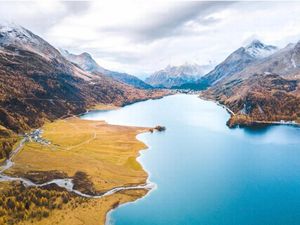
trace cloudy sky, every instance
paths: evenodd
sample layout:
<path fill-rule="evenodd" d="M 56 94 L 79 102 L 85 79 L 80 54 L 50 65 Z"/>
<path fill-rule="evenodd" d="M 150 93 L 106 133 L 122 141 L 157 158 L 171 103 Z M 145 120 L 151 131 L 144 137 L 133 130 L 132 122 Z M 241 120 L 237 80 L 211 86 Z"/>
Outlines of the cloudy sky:
<path fill-rule="evenodd" d="M 16 2 L 0 1 L 0 16 L 7 21 L 22 25 L 47 40 L 56 47 L 64 48 L 74 53 L 89 52 L 101 66 L 114 70 L 130 73 L 141 76 L 169 65 L 179 65 L 186 62 L 199 64 L 218 63 L 234 50 L 254 39 L 259 39 L 264 42 L 282 47 L 288 43 L 300 41 L 300 2 L 219 2 L 157 1 L 93 1 L 79 2 L 63 1 L 46 1 L 26 2 L 22 1 Z"/>

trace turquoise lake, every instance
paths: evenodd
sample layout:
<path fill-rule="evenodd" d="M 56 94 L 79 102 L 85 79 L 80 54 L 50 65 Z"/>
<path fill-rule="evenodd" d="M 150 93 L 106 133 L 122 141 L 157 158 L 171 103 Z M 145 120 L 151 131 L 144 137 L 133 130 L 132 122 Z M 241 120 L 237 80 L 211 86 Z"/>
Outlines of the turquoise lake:
<path fill-rule="evenodd" d="M 151 126 L 162 125 L 167 127 L 166 132 L 139 135 L 138 138 L 148 145 L 149 149 L 142 151 L 139 160 L 150 175 L 149 180 L 158 186 L 146 196 L 133 203 L 123 205 L 110 213 L 108 217 L 108 223 L 116 225 L 296 225 L 300 225 L 300 128 L 288 126 L 272 126 L 256 128 L 246 128 L 229 129 L 226 125 L 229 115 L 223 108 L 212 102 L 202 100 L 194 95 L 175 95 L 156 100 L 150 100 L 130 105 L 113 111 L 91 112 L 86 114 L 81 118 L 97 120 L 105 120 L 110 123 L 115 124 L 141 126 Z"/>

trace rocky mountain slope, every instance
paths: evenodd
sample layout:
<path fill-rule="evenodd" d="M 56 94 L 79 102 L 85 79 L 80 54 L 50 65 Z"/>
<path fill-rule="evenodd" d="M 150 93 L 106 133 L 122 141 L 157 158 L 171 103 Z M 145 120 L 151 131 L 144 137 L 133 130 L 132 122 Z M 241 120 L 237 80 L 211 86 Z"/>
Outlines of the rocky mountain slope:
<path fill-rule="evenodd" d="M 81 68 L 86 71 L 94 73 L 100 73 L 119 81 L 129 85 L 131 85 L 137 88 L 144 89 L 150 89 L 153 87 L 136 77 L 132 75 L 130 75 L 126 73 L 122 73 L 108 70 L 104 68 L 97 64 L 97 63 L 92 57 L 89 53 L 83 53 L 79 55 L 72 54 L 65 50 L 60 50 L 64 57 L 68 59 L 70 61 L 76 64 Z"/>
<path fill-rule="evenodd" d="M 238 72 L 232 73 L 213 85 L 201 94 L 204 97 L 216 100 L 230 108 L 235 113 L 228 122 L 228 126 L 234 126 L 238 124 L 244 124 L 248 125 L 259 122 L 272 122 L 284 120 L 285 121 L 300 121 L 300 41 L 296 44 L 290 44 L 284 48 L 267 57 L 262 58 L 247 66 Z"/>
<path fill-rule="evenodd" d="M 6 134 L 23 132 L 32 128 L 41 126 L 45 121 L 49 121 L 72 114 L 78 114 L 83 112 L 92 106 L 100 103 L 120 106 L 141 100 L 159 97 L 165 94 L 164 91 L 148 91 L 135 88 L 105 76 L 100 73 L 90 73 L 83 70 L 63 57 L 60 52 L 44 40 L 21 26 L 6 26 L 0 25 L 0 122 L 1 130 Z M 0 150 L 6 149 L 7 143 L 1 139 Z"/>
<path fill-rule="evenodd" d="M 227 77 L 239 72 L 250 65 L 262 59 L 267 57 L 277 51 L 277 47 L 270 45 L 266 45 L 258 40 L 254 40 L 248 45 L 244 47 L 241 47 L 229 55 L 224 61 L 217 65 L 214 69 L 204 76 L 199 79 L 195 82 L 188 83 L 183 85 L 182 88 L 204 89 L 208 87 L 216 84 L 220 82 Z"/>
<path fill-rule="evenodd" d="M 186 83 L 194 82 L 206 73 L 212 67 L 209 65 L 201 65 L 203 66 L 196 64 L 189 64 L 185 64 L 180 66 L 168 66 L 164 69 L 156 72 L 146 79 L 145 81 L 155 87 L 164 87 L 169 88 L 178 87 Z"/>

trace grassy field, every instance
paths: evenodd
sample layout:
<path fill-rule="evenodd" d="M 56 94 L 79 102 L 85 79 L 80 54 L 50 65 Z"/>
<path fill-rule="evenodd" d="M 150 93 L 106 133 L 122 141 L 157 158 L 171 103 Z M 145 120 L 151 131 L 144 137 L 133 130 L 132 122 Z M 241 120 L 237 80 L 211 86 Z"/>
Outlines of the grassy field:
<path fill-rule="evenodd" d="M 110 125 L 101 121 L 93 121 L 83 120 L 74 117 L 69 119 L 59 120 L 53 123 L 49 123 L 43 126 L 43 138 L 51 141 L 51 145 L 43 145 L 33 142 L 27 143 L 23 149 L 14 159 L 15 164 L 7 173 L 12 175 L 27 176 L 33 172 L 44 171 L 57 171 L 64 172 L 68 177 L 72 177 L 78 172 L 83 172 L 92 183 L 94 189 L 98 192 L 102 192 L 110 189 L 114 187 L 131 185 L 145 183 L 147 175 L 141 166 L 136 160 L 139 154 L 139 150 L 146 148 L 144 144 L 136 139 L 136 134 L 150 130 L 146 128 L 129 127 Z"/>
<path fill-rule="evenodd" d="M 102 121 L 95 121 L 83 120 L 73 117 L 45 124 L 42 128 L 43 132 L 43 138 L 49 140 L 51 144 L 45 145 L 34 142 L 30 142 L 26 143 L 22 150 L 13 158 L 14 164 L 6 173 L 10 175 L 26 177 L 36 182 L 45 182 L 52 179 L 57 178 L 69 177 L 73 178 L 77 189 L 84 193 L 97 194 L 104 192 L 115 187 L 124 186 L 132 186 L 145 183 L 147 179 L 147 174 L 136 160 L 139 155 L 139 151 L 146 148 L 146 145 L 136 139 L 136 135 L 143 132 L 148 132 L 150 128 L 130 127 L 110 125 Z M 111 209 L 122 203 L 135 200 L 146 194 L 148 190 L 128 190 L 98 199 L 89 199 L 86 201 L 78 201 L 81 197 L 76 196 L 71 198 L 72 205 L 68 203 L 63 205 L 60 209 L 52 209 L 46 218 L 24 220 L 19 224 L 32 224 L 31 221 L 35 224 L 86 224 L 90 225 L 97 224 L 104 224 L 106 213 Z"/>
<path fill-rule="evenodd" d="M 118 109 L 119 107 L 112 104 L 98 104 L 89 109 L 92 110 L 111 110 Z"/>

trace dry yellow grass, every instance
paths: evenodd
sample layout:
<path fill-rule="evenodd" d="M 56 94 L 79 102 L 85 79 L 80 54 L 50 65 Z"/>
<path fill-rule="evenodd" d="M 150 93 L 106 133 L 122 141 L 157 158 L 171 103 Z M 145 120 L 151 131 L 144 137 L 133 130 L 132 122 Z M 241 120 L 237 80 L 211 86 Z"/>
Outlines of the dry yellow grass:
<path fill-rule="evenodd" d="M 136 139 L 136 135 L 140 133 L 149 131 L 149 128 L 130 127 L 110 125 L 103 121 L 92 121 L 84 120 L 74 117 L 45 124 L 42 128 L 44 132 L 42 137 L 52 142 L 49 146 L 33 142 L 26 143 L 23 149 L 13 158 L 14 164 L 6 173 L 11 175 L 24 176 L 30 172 L 34 171 L 39 172 L 60 171 L 65 173 L 69 177 L 73 177 L 76 172 L 80 171 L 86 173 L 94 188 L 98 192 L 103 192 L 115 187 L 136 185 L 145 183 L 147 179 L 147 174 L 136 160 L 141 149 L 145 149 L 146 145 Z M 68 203 L 61 209 L 56 209 L 50 212 L 49 217 L 41 220 L 24 220 L 20 224 L 25 225 L 34 223 L 40 225 L 56 224 L 73 225 L 85 224 L 89 225 L 104 224 L 107 212 L 118 205 L 126 202 L 133 201 L 145 195 L 149 191 L 145 190 L 126 190 L 115 194 L 98 199 L 89 199 L 83 202 L 77 200 L 82 197 L 77 197 L 72 200 L 73 203 L 77 203 L 75 208 Z M 7 188 L 9 184 L 2 183 L 1 186 Z"/>
<path fill-rule="evenodd" d="M 90 110 L 111 110 L 118 109 L 119 107 L 112 104 L 98 104 L 90 108 Z"/>
<path fill-rule="evenodd" d="M 8 190 L 6 189 L 10 188 L 11 182 L 7 181 L 3 182 L 5 181 L 1 182 L 0 183 L 0 192 L 1 194 L 3 190 Z"/>
<path fill-rule="evenodd" d="M 139 154 L 139 150 L 146 148 L 144 144 L 136 139 L 136 135 L 142 132 L 148 131 L 148 128 L 129 127 L 110 125 L 102 121 L 94 121 L 82 120 L 76 117 L 45 124 L 42 128 L 44 130 L 43 137 L 51 141 L 51 145 L 47 146 L 32 142 L 26 144 L 22 151 L 14 158 L 15 165 L 6 173 L 11 174 L 17 174 L 22 176 L 31 171 L 51 171 L 55 170 L 64 172 L 71 178 L 76 172 L 81 171 L 86 173 L 93 184 L 95 189 L 100 192 L 108 190 L 114 187 L 131 185 L 145 183 L 147 178 L 147 174 L 136 160 Z"/>

